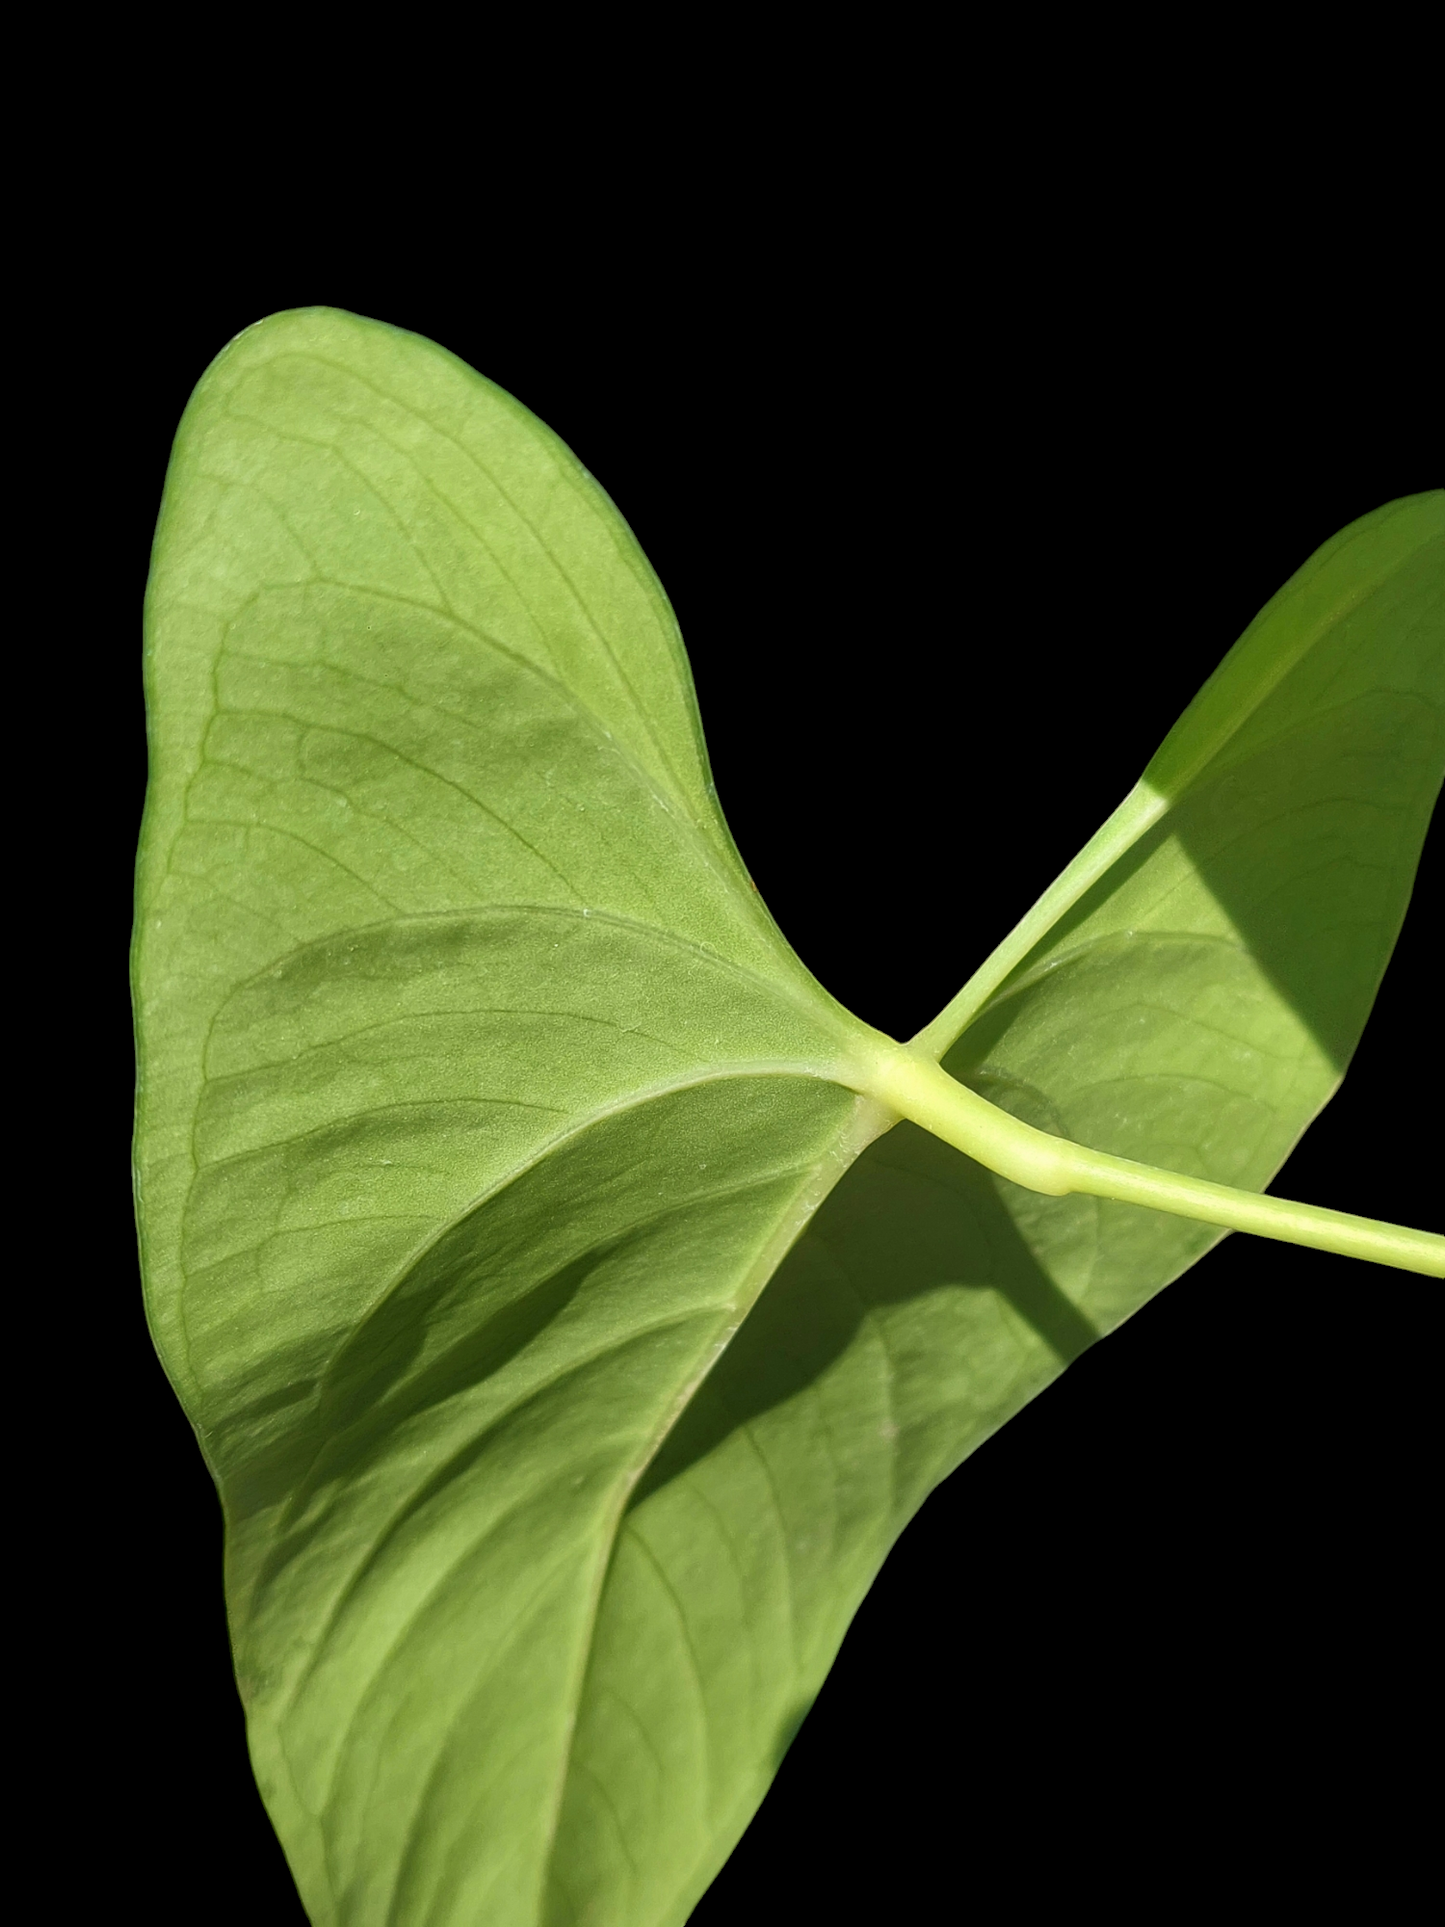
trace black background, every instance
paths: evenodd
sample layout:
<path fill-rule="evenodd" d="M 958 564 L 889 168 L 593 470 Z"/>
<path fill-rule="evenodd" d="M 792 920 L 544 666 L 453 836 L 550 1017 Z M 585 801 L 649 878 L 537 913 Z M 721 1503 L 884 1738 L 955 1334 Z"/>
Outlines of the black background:
<path fill-rule="evenodd" d="M 327 302 L 429 334 L 516 394 L 570 443 L 628 517 L 680 612 L 723 802 L 756 881 L 807 963 L 859 1015 L 901 1036 L 925 1023 L 1123 794 L 1167 728 L 1260 604 L 1337 527 L 1392 497 L 1441 484 L 1440 442 L 1420 406 L 1430 346 L 1408 289 L 1371 329 L 1338 320 L 1302 261 L 1283 270 L 1158 245 L 1093 261 L 1042 234 L 1027 265 L 957 222 L 750 238 L 734 228 L 603 247 L 576 226 L 539 253 L 459 232 L 421 246 L 401 223 L 330 250 L 247 226 L 242 192 L 206 240 L 157 246 L 89 341 L 81 386 L 105 380 L 112 427 L 91 499 L 109 566 L 74 587 L 91 612 L 91 783 L 105 804 L 87 845 L 91 1047 L 108 1067 L 86 1126 L 97 1152 L 85 1231 L 101 1250 L 86 1328 L 99 1420 L 79 1484 L 87 1593 L 71 1662 L 86 1684 L 76 1799 L 109 1819 L 103 1883 L 151 1922 L 300 1922 L 300 1908 L 251 1782 L 224 1638 L 217 1503 L 143 1327 L 129 1221 L 126 949 L 131 853 L 145 775 L 138 665 L 140 591 L 170 438 L 191 386 L 231 334 L 276 308 Z M 1387 1918 L 1422 1865 L 1417 1726 L 1432 1639 L 1424 1600 L 1438 1286 L 1398 1273 L 1235 1236 L 1067 1374 L 930 1499 L 873 1590 L 759 1817 L 695 1917 L 699 1925 L 960 1917 L 986 1891 L 1174 1918 L 1192 1904 L 1281 1905 L 1357 1889 Z M 1396 1221 L 1439 1223 L 1437 982 L 1417 907 L 1344 1090 L 1310 1133 L 1276 1190 Z M 1429 1160 L 1402 1142 L 1405 1122 L 1438 1138 Z"/>

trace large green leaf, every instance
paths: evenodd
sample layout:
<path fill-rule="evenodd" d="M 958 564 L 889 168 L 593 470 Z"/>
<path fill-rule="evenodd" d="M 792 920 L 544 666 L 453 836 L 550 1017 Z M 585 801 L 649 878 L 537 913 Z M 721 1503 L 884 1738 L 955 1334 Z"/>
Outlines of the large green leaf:
<path fill-rule="evenodd" d="M 316 1923 L 680 1924 L 748 1821 L 890 1543 L 934 1483 L 1076 1355 L 1195 1259 L 1219 1233 L 1138 1206 L 1021 1191 L 861 1094 L 857 1065 L 876 1040 L 810 979 L 766 915 L 716 810 L 676 623 L 629 531 L 571 454 L 521 407 L 430 343 L 351 316 L 316 310 L 274 317 L 236 340 L 207 373 L 182 424 L 161 517 L 147 618 L 153 773 L 142 848 L 136 954 L 141 1063 L 138 1183 L 148 1302 L 159 1349 L 207 1450 L 225 1505 L 232 1632 L 258 1778 Z M 1001 1108 L 1087 1145 L 1243 1187 L 1261 1188 L 1332 1089 L 1358 1035 L 1398 928 L 1440 768 L 1445 497 L 1395 503 L 1336 539 L 1272 602 L 1174 733 L 1139 792 L 922 1041 Z"/>

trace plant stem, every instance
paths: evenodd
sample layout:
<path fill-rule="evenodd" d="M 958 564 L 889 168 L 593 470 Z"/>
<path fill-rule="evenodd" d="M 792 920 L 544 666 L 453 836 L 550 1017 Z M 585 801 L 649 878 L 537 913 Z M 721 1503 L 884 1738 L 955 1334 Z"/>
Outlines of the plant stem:
<path fill-rule="evenodd" d="M 1054 1136 L 1010 1116 L 949 1076 L 937 1063 L 912 1048 L 895 1045 L 855 1069 L 848 1082 L 1002 1176 L 1048 1196 L 1081 1193 L 1150 1207 L 1191 1219 L 1371 1261 L 1445 1279 L 1445 1237 L 1209 1182 L 1095 1151 Z"/>

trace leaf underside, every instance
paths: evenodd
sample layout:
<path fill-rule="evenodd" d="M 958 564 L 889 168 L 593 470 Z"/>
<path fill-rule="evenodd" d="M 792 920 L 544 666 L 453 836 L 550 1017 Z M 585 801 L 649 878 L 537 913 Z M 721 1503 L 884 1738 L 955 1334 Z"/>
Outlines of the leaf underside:
<path fill-rule="evenodd" d="M 166 488 L 146 614 L 152 773 L 141 851 L 137 922 L 138 1196 L 150 1321 L 223 1493 L 232 1635 L 257 1777 L 314 1922 L 679 1927 L 749 1821 L 889 1546 L 932 1487 L 1071 1360 L 1200 1256 L 1219 1233 L 1133 1206 L 1025 1193 L 833 1081 L 858 1025 L 806 973 L 766 914 L 715 806 L 682 644 L 669 605 L 621 517 L 564 446 L 516 402 L 434 345 L 383 325 L 324 309 L 276 315 L 235 340 L 206 374 L 184 418 Z M 1396 502 L 1334 538 L 1270 604 L 1170 740 L 1228 721 L 1201 769 L 1176 753 L 1169 809 L 1011 971 L 944 1058 L 950 1071 L 1014 1114 L 1090 1146 L 1242 1187 L 1263 1188 L 1341 1076 L 1396 938 L 1442 766 L 1442 496 Z"/>

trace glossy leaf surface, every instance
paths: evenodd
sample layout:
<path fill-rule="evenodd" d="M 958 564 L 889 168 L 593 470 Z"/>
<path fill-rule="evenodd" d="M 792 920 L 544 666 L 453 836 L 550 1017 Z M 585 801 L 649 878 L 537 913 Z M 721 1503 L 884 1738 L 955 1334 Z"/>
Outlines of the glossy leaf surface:
<path fill-rule="evenodd" d="M 801 968 L 753 892 L 713 800 L 683 651 L 666 600 L 613 506 L 557 440 L 512 400 L 418 337 L 325 310 L 260 323 L 218 358 L 186 414 L 166 492 L 147 613 L 152 765 L 138 906 L 139 1196 L 152 1328 L 223 1490 L 233 1639 L 258 1778 L 316 1922 L 680 1924 L 748 1821 L 889 1544 L 936 1481 L 1078 1353 L 1208 1248 L 1209 1228 L 1093 1198 L 1043 1198 L 1011 1186 L 839 1082 L 859 1026 Z M 946 1063 L 1005 1109 L 1098 1148 L 1260 1188 L 1338 1080 L 1397 932 L 1441 764 L 1442 498 L 1426 497 L 1366 517 L 1281 592 L 1156 760 L 1153 820 L 982 998 Z"/>

